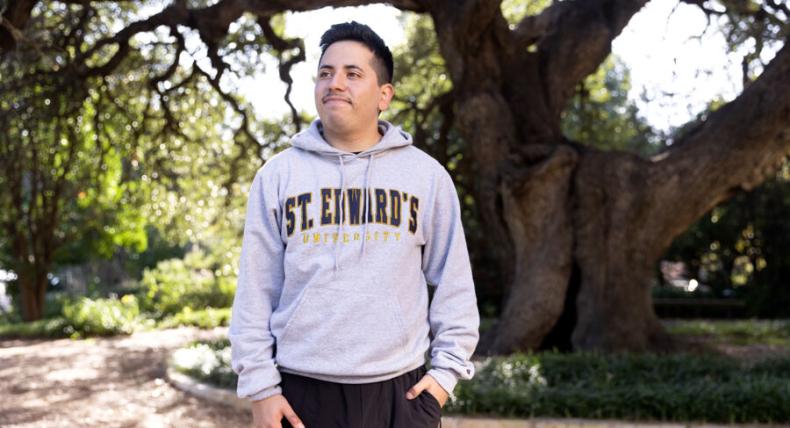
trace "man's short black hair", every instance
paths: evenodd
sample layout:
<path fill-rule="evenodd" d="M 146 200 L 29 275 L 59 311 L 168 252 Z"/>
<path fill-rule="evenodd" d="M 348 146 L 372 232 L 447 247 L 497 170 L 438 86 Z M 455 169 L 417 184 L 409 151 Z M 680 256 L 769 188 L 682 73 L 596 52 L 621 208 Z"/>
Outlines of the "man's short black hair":
<path fill-rule="evenodd" d="M 393 74 L 393 58 L 391 52 L 382 39 L 368 26 L 354 21 L 332 25 L 322 36 L 320 41 L 321 53 L 321 59 L 327 48 L 332 44 L 339 41 L 350 40 L 360 42 L 369 48 L 374 54 L 376 61 L 375 67 L 379 85 L 392 82 Z"/>

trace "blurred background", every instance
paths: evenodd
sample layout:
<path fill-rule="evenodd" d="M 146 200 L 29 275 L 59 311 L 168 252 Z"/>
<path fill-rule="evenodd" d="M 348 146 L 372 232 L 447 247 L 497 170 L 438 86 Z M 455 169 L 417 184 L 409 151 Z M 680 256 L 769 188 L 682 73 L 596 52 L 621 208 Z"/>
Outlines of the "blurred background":
<path fill-rule="evenodd" d="M 457 185 L 482 318 L 477 377 L 460 384 L 447 415 L 599 418 L 660 421 L 789 423 L 790 419 L 790 199 L 789 127 L 788 5 L 772 0 L 651 1 L 646 3 L 521 1 L 480 2 L 473 7 L 409 2 L 338 9 L 317 0 L 293 7 L 228 1 L 1 1 L 0 44 L 0 374 L 8 402 L 0 405 L 0 425 L 49 426 L 57 421 L 102 426 L 240 426 L 248 423 L 245 412 L 201 401 L 167 384 L 167 368 L 223 389 L 235 388 L 225 333 L 234 294 L 248 188 L 257 170 L 316 116 L 312 92 L 321 34 L 333 23 L 357 19 L 377 31 L 394 52 L 396 98 L 382 118 L 404 126 L 419 147 L 444 164 Z M 475 25 L 456 17 L 477 16 Z"/>

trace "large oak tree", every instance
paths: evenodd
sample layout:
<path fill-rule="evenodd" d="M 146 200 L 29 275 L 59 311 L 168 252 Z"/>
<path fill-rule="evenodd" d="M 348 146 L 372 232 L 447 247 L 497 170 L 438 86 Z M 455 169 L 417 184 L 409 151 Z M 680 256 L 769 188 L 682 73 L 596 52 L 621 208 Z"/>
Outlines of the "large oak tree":
<path fill-rule="evenodd" d="M 593 0 L 556 2 L 512 26 L 504 17 L 498 0 L 466 0 L 441 1 L 399 0 L 388 2 L 397 8 L 430 15 L 454 90 L 440 104 L 449 105 L 455 126 L 463 139 L 474 176 L 472 191 L 482 223 L 486 228 L 488 249 L 498 262 L 505 296 L 501 318 L 481 344 L 489 352 L 539 348 L 549 334 L 579 349 L 630 350 L 665 349 L 674 346 L 653 312 L 648 286 L 655 264 L 675 238 L 706 212 L 739 189 L 752 189 L 770 175 L 790 152 L 790 48 L 785 43 L 761 74 L 736 98 L 693 125 L 662 152 L 649 158 L 614 150 L 601 151 L 562 135 L 561 116 L 579 83 L 609 56 L 612 42 L 648 0 Z M 155 13 L 115 31 L 91 25 L 97 5 L 129 3 L 94 0 L 58 0 L 76 15 L 70 34 L 81 41 L 52 73 L 68 75 L 71 82 L 109 75 L 142 46 L 134 37 L 168 29 L 174 54 L 151 79 L 162 83 L 177 72 L 186 32 L 195 32 L 205 46 L 212 70 L 193 64 L 192 74 L 207 80 L 222 94 L 220 79 L 231 67 L 224 57 L 239 50 L 238 36 L 231 26 L 245 16 L 253 16 L 258 28 L 242 28 L 256 41 L 279 57 L 281 78 L 290 84 L 289 68 L 304 57 L 302 43 L 277 36 L 270 19 L 281 12 L 310 10 L 326 6 L 358 6 L 377 2 L 360 0 L 296 0 L 288 2 L 260 0 L 222 0 L 211 3 L 174 0 Z M 35 0 L 5 0 L 0 43 L 8 62 L 9 52 L 37 47 L 32 11 L 43 3 Z M 712 16 L 729 13 L 747 15 L 764 28 L 772 25 L 783 40 L 787 37 L 787 6 L 771 0 L 759 5 L 737 1 L 725 2 L 725 11 L 700 0 L 686 0 Z M 224 96 L 243 117 L 241 129 L 247 129 L 247 115 L 230 94 Z"/>

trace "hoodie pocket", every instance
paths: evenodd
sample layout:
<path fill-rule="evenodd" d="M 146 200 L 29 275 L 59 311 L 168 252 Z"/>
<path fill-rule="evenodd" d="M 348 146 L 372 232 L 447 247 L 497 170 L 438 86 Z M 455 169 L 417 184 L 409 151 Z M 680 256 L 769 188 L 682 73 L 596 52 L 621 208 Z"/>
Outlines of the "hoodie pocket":
<path fill-rule="evenodd" d="M 282 366 L 305 373 L 312 373 L 339 376 L 374 376 L 400 369 L 404 359 L 404 351 L 407 339 L 400 307 L 395 298 L 388 294 L 375 295 L 316 286 L 312 286 L 305 290 L 301 299 L 277 340 L 277 362 Z"/>

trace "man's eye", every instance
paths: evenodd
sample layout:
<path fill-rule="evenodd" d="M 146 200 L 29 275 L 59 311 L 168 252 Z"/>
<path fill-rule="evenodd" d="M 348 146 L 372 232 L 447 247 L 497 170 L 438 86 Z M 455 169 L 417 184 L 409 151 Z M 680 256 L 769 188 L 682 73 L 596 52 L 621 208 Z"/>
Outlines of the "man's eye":
<path fill-rule="evenodd" d="M 329 72 L 323 71 L 324 72 L 320 72 L 318 75 L 319 78 L 324 78 L 329 76 L 330 74 Z"/>
<path fill-rule="evenodd" d="M 349 73 L 348 76 L 351 77 L 356 78 L 360 77 L 359 73 L 353 72 L 351 73 Z"/>

